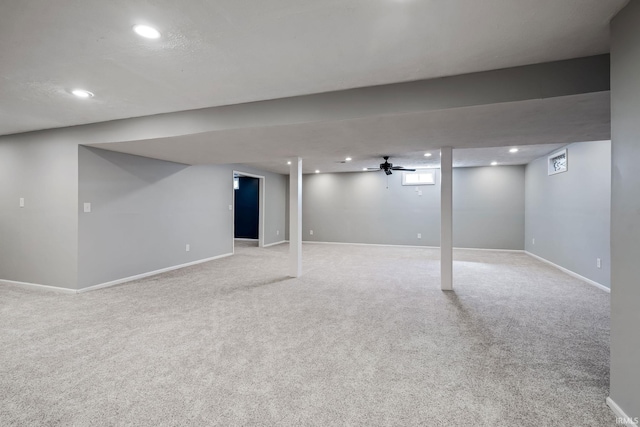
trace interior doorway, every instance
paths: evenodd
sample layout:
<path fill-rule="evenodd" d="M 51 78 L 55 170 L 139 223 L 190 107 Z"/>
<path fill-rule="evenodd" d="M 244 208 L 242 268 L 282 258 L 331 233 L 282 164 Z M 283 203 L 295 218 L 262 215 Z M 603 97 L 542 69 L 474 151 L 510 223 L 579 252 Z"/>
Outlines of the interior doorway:
<path fill-rule="evenodd" d="M 233 171 L 233 181 L 234 185 L 233 192 L 234 221 L 233 234 L 234 250 L 236 242 L 242 242 L 243 245 L 250 245 L 254 244 L 259 247 L 264 247 L 264 199 L 265 177 L 244 172 L 238 171 Z"/>

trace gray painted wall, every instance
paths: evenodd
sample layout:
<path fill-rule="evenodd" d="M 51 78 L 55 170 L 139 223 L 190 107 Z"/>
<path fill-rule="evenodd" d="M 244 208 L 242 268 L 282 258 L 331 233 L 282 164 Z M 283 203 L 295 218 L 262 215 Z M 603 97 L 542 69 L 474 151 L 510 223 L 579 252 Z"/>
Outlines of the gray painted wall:
<path fill-rule="evenodd" d="M 537 159 L 529 164 L 526 169 L 526 250 L 605 286 L 610 287 L 611 264 L 610 249 L 611 152 L 611 143 L 607 141 L 574 143 L 567 147 L 568 172 L 548 176 L 547 156 Z M 596 258 L 601 258 L 601 268 L 597 268 Z"/>
<path fill-rule="evenodd" d="M 612 120 L 612 176 L 611 231 L 612 265 L 611 322 L 611 377 L 610 396 L 630 417 L 640 417 L 640 370 L 637 365 L 640 358 L 640 334 L 637 329 L 640 324 L 640 129 L 640 86 L 637 81 L 640 73 L 640 1 L 631 1 L 612 22 L 611 76 Z"/>
<path fill-rule="evenodd" d="M 303 179 L 303 240 L 310 241 L 431 246 L 439 246 L 440 216 L 439 170 L 436 170 L 436 186 L 401 186 L 402 174 L 397 172 L 387 178 L 383 173 L 375 172 L 305 175 Z M 520 166 L 485 168 L 464 168 L 454 169 L 454 246 L 461 247 L 504 249 L 523 249 L 524 203 L 524 167 Z M 416 189 L 423 192 L 420 196 Z"/>
<path fill-rule="evenodd" d="M 44 143 L 39 133 L 31 133 L 0 138 L 0 279 L 75 289 L 77 278 L 77 146 L 58 134 L 49 135 Z M 25 208 L 18 207 L 20 197 L 25 198 Z"/>
<path fill-rule="evenodd" d="M 284 203 L 285 179 L 281 175 L 265 173 L 242 165 L 190 166 L 92 148 L 79 146 L 79 288 L 86 287 L 233 252 L 233 212 L 228 208 L 233 202 L 233 169 L 266 176 L 265 243 L 274 243 L 277 229 L 284 231 Z M 92 203 L 92 213 L 82 213 L 84 202 Z M 190 244 L 190 252 L 186 251 L 186 244 Z"/>
<path fill-rule="evenodd" d="M 491 167 L 457 168 L 453 170 L 453 213 L 454 247 L 520 250 L 524 249 L 525 200 L 524 195 L 525 181 L 524 166 L 499 166 Z"/>

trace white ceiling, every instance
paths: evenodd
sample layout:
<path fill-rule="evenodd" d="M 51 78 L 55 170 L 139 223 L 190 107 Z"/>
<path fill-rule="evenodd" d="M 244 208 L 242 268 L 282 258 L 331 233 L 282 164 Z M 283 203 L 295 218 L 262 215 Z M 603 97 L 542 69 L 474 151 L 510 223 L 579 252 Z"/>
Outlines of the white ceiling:
<path fill-rule="evenodd" d="M 46 0 L 3 1 L 0 5 L 0 134 L 6 134 L 176 111 L 459 74 L 599 54 L 609 51 L 609 20 L 629 0 L 478 0 L 456 1 L 416 0 L 191 0 L 183 2 L 171 0 L 68 0 L 61 2 Z M 154 24 L 164 36 L 156 41 L 138 38 L 130 29 L 136 23 Z M 67 92 L 78 86 L 96 93 L 95 99 L 78 100 Z"/>

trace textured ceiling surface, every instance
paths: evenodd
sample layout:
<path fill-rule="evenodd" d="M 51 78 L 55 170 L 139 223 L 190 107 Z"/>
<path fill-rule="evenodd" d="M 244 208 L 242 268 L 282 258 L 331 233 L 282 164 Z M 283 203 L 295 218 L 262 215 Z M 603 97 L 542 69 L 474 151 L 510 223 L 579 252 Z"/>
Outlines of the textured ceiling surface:
<path fill-rule="evenodd" d="M 628 0 L 489 0 L 479 1 L 389 0 L 272 0 L 265 2 L 245 0 L 191 0 L 184 2 L 165 0 L 67 0 L 61 3 L 44 0 L 3 1 L 0 5 L 0 135 L 220 105 L 224 105 L 466 73 L 598 54 L 609 52 L 609 20 Z M 159 40 L 141 39 L 130 30 L 137 23 L 153 24 L 163 33 Z M 81 101 L 68 93 L 77 86 L 94 92 L 96 97 Z"/>

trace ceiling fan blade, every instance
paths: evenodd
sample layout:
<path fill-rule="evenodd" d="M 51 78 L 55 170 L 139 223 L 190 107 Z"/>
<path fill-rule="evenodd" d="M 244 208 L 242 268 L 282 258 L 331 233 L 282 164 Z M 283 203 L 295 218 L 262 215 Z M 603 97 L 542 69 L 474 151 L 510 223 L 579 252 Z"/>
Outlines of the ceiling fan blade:
<path fill-rule="evenodd" d="M 398 166 L 399 167 L 394 167 L 390 168 L 393 170 L 408 171 L 416 171 L 416 169 L 411 169 Z"/>
<path fill-rule="evenodd" d="M 368 170 L 373 171 L 380 170 L 380 168 L 378 167 L 374 167 L 376 168 L 365 168 Z"/>

